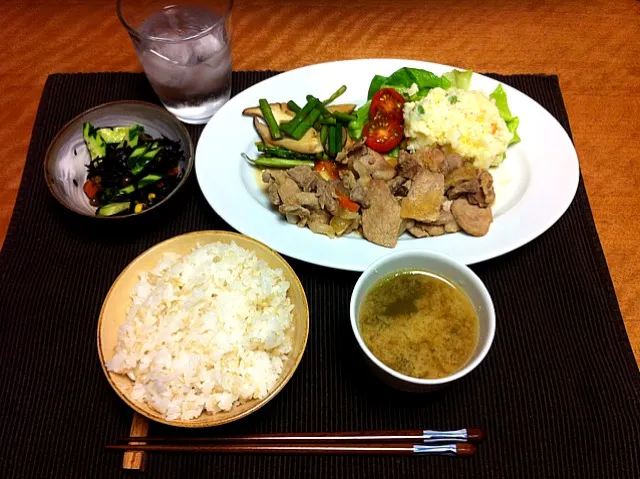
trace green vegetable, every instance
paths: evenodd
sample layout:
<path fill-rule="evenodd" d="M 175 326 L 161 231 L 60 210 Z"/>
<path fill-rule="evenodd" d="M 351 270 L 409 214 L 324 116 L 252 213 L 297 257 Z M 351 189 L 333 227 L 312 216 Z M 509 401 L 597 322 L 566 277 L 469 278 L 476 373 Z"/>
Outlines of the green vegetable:
<path fill-rule="evenodd" d="M 417 108 L 417 109 L 420 114 L 424 114 L 425 112 L 424 107 L 422 105 L 418 105 Z"/>
<path fill-rule="evenodd" d="M 343 123 L 349 123 L 352 121 L 356 120 L 356 118 L 354 115 L 342 113 L 342 112 L 337 111 L 332 113 L 333 117 L 339 121 Z"/>
<path fill-rule="evenodd" d="M 306 97 L 307 101 L 312 101 L 317 102 L 317 104 L 316 108 L 320 109 L 321 114 L 322 118 L 327 119 L 331 118 L 332 114 L 328 111 L 323 103 L 317 98 L 311 95 L 307 95 Z"/>
<path fill-rule="evenodd" d="M 332 117 L 328 118 L 321 118 L 318 122 L 322 125 L 334 125 L 337 123 L 336 118 Z"/>
<path fill-rule="evenodd" d="M 339 126 L 334 127 L 336 131 L 335 136 L 335 142 L 334 149 L 336 154 L 342 151 L 342 146 L 343 142 L 342 137 L 342 126 L 337 125 Z"/>
<path fill-rule="evenodd" d="M 134 148 L 138 143 L 140 134 L 143 132 L 143 127 L 136 125 L 127 127 L 101 128 L 97 130 L 98 133 L 107 144 L 119 144 L 123 147 L 125 143 Z"/>
<path fill-rule="evenodd" d="M 261 142 L 257 144 L 257 148 L 264 156 L 269 157 L 276 157 L 293 159 L 306 160 L 312 160 L 316 158 L 316 154 L 308 154 L 295 152 L 286 148 L 278 146 L 274 146 L 266 145 Z"/>
<path fill-rule="evenodd" d="M 368 99 L 371 99 L 378 90 L 385 88 L 393 88 L 402 94 L 408 99 L 414 100 L 424 97 L 430 89 L 440 87 L 447 90 L 451 85 L 448 79 L 444 77 L 440 77 L 429 71 L 413 68 L 405 67 L 398 70 L 388 77 L 377 75 L 372 79 L 368 93 Z M 410 95 L 406 92 L 411 88 L 414 83 L 418 86 L 418 92 L 414 95 Z"/>
<path fill-rule="evenodd" d="M 299 141 L 304 135 L 314 124 L 320 117 L 322 112 L 320 108 L 314 108 L 311 112 L 290 134 L 290 136 Z"/>
<path fill-rule="evenodd" d="M 136 175 L 140 173 L 157 155 L 162 149 L 162 147 L 157 147 L 156 142 L 150 148 L 139 157 L 134 159 L 133 166 L 129 167 L 132 174 Z M 127 162 L 128 166 L 131 160 L 131 156 Z"/>
<path fill-rule="evenodd" d="M 338 90 L 331 95 L 328 99 L 323 101 L 322 104 L 326 106 L 334 101 L 345 92 L 346 92 L 347 88 L 346 85 L 342 85 Z"/>
<path fill-rule="evenodd" d="M 155 183 L 162 180 L 162 176 L 155 174 L 148 174 L 139 180 L 137 186 L 133 184 L 128 185 L 114 192 L 111 192 L 111 196 L 123 196 L 128 195 L 139 189 Z"/>
<path fill-rule="evenodd" d="M 274 140 L 278 140 L 282 139 L 282 134 L 279 126 L 274 116 L 270 106 L 266 99 L 262 98 L 264 99 L 259 99 L 259 106 L 263 114 L 263 116 L 269 128 L 271 136 Z"/>
<path fill-rule="evenodd" d="M 508 105 L 506 92 L 500 83 L 497 88 L 490 94 L 490 98 L 494 99 L 496 105 L 499 111 L 501 117 L 505 122 L 509 130 L 513 135 L 513 137 L 508 146 L 522 141 L 517 133 L 517 129 L 519 125 L 519 118 L 512 115 Z"/>
<path fill-rule="evenodd" d="M 387 155 L 393 158 L 398 158 L 399 153 L 400 149 L 399 145 L 392 150 L 385 155 Z"/>
<path fill-rule="evenodd" d="M 363 105 L 355 111 L 355 115 L 356 119 L 352 121 L 348 124 L 348 132 L 351 137 L 356 140 L 360 139 L 362 135 L 362 131 L 365 125 L 369 120 L 369 112 L 371 101 L 369 100 Z"/>
<path fill-rule="evenodd" d="M 118 190 L 119 191 L 115 194 L 118 196 L 122 196 L 127 195 L 134 192 L 136 189 L 135 185 L 131 184 L 129 185 Z"/>
<path fill-rule="evenodd" d="M 336 148 L 336 126 L 332 125 L 333 126 L 329 126 L 328 141 L 328 145 L 329 149 L 328 153 L 330 157 L 334 157 L 337 153 Z"/>
<path fill-rule="evenodd" d="M 453 95 L 448 98 L 449 103 L 452 104 L 456 103 L 458 100 L 457 96 L 455 95 Z"/>
<path fill-rule="evenodd" d="M 456 88 L 466 90 L 468 90 L 470 87 L 473 71 L 471 70 L 462 71 L 453 69 L 453 70 L 442 75 L 447 79 L 448 79 L 451 85 L 450 88 Z"/>
<path fill-rule="evenodd" d="M 323 125 L 320 132 L 320 140 L 322 145 L 325 150 L 327 149 L 326 144 L 328 135 L 328 131 L 329 127 L 327 125 Z"/>
<path fill-rule="evenodd" d="M 315 164 L 315 162 L 311 160 L 300 160 L 281 158 L 268 158 L 264 157 L 253 159 L 246 154 L 242 153 L 243 158 L 244 158 L 250 163 L 255 166 L 258 166 L 270 168 L 290 168 L 301 165 L 305 165 L 313 167 Z"/>
<path fill-rule="evenodd" d="M 292 111 L 295 113 L 298 113 L 301 109 L 302 108 L 298 105 L 292 100 L 291 100 L 287 102 L 287 107 Z"/>
<path fill-rule="evenodd" d="M 509 146 L 520 142 L 522 140 L 521 139 L 518 134 L 517 131 L 519 124 L 519 118 L 514 116 L 511 120 L 506 122 L 508 130 L 513 134 L 513 137 L 509 143 Z"/>
<path fill-rule="evenodd" d="M 138 188 L 142 188 L 149 185 L 157 182 L 161 180 L 162 176 L 155 174 L 149 174 L 139 180 L 138 184 Z"/>
<path fill-rule="evenodd" d="M 131 168 L 135 163 L 134 159 L 135 160 L 139 157 L 140 157 L 148 150 L 150 146 L 149 144 L 145 144 L 134 148 L 127 161 L 128 167 Z"/>
<path fill-rule="evenodd" d="M 295 116 L 290 122 L 285 123 L 281 123 L 280 128 L 284 131 L 291 136 L 295 130 L 318 105 L 319 101 L 312 97 L 305 105 Z"/>
<path fill-rule="evenodd" d="M 112 216 L 127 210 L 130 208 L 130 202 L 120 202 L 118 203 L 111 203 L 100 207 L 95 213 L 99 216 Z"/>
<path fill-rule="evenodd" d="M 84 122 L 83 125 L 83 137 L 88 149 L 92 160 L 99 158 L 105 157 L 106 153 L 106 144 L 103 138 L 99 135 L 97 130 L 88 122 Z"/>

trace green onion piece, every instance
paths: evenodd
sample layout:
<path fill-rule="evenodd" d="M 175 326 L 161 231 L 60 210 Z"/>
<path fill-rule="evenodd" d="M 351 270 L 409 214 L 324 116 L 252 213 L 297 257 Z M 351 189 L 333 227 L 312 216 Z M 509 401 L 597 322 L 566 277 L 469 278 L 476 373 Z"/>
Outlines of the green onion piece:
<path fill-rule="evenodd" d="M 270 106 L 266 99 L 259 99 L 259 105 L 262 112 L 265 120 L 270 130 L 271 136 L 274 140 L 278 140 L 282 139 L 282 133 L 274 116 Z"/>

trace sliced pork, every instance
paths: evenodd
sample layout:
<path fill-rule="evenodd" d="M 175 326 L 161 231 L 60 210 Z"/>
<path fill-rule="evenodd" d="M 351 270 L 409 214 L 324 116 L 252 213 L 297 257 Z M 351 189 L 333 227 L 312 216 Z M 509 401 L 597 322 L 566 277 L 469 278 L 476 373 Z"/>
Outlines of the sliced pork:
<path fill-rule="evenodd" d="M 493 220 L 492 212 L 490 208 L 482 208 L 476 205 L 470 204 L 466 198 L 459 198 L 452 203 L 451 208 L 451 212 L 459 226 L 467 233 L 473 236 L 482 236 L 486 235 Z"/>
<path fill-rule="evenodd" d="M 434 173 L 424 168 L 412 181 L 411 186 L 406 197 L 402 200 L 401 209 L 401 217 L 413 219 L 422 222 L 430 222 L 435 221 L 439 218 L 440 212 L 444 199 L 444 178 L 442 174 L 438 173 Z"/>
<path fill-rule="evenodd" d="M 362 216 L 362 222 L 363 234 L 366 239 L 374 243 L 390 248 L 396 245 L 402 221 L 400 215 L 400 207 L 392 195 L 385 182 L 381 180 L 372 180 L 368 186 L 371 203 L 369 208 L 363 209 Z"/>

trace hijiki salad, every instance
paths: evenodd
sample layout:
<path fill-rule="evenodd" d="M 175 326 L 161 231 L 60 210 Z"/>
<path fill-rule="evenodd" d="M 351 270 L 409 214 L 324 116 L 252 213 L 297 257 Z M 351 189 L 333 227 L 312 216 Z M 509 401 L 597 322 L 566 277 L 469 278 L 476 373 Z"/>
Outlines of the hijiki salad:
<path fill-rule="evenodd" d="M 140 213 L 158 203 L 174 190 L 183 177 L 185 164 L 185 155 L 179 142 L 165 137 L 153 138 L 145 133 L 143 127 L 139 125 L 98 128 L 86 121 L 83 125 L 83 137 L 90 155 L 90 161 L 87 165 L 87 178 L 83 186 L 83 190 L 91 205 L 97 207 L 96 216 L 117 216 Z"/>
<path fill-rule="evenodd" d="M 364 105 L 334 103 L 347 89 L 343 85 L 329 98 L 323 101 L 309 94 L 302 106 L 291 100 L 285 103 L 271 103 L 261 98 L 258 106 L 245 109 L 243 114 L 251 117 L 260 137 L 255 158 L 243 155 L 252 165 L 263 169 L 262 180 L 266 185 L 270 202 L 289 222 L 332 238 L 359 231 L 366 240 L 387 247 L 394 247 L 400 235 L 405 231 L 418 238 L 462 231 L 473 236 L 483 236 L 488 232 L 493 219 L 491 209 L 495 196 L 490 168 L 498 166 L 505 160 L 508 147 L 520 141 L 517 131 L 520 120 L 511 113 L 504 88 L 500 85 L 490 94 L 470 89 L 472 72 L 454 70 L 439 76 L 421 69 L 401 68 L 389 76 L 376 75 L 371 82 Z"/>

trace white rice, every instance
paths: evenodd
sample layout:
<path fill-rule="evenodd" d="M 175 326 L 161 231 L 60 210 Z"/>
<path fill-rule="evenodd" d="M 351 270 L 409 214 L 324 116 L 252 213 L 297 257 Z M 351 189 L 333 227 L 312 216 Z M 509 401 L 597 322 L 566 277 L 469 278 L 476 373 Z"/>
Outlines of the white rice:
<path fill-rule="evenodd" d="M 291 347 L 293 306 L 287 295 L 289 285 L 280 269 L 271 269 L 251 251 L 246 250 L 233 243 L 213 243 L 196 249 L 188 255 L 166 254 L 154 270 L 142 274 L 131 295 L 133 302 L 125 322 L 120 328 L 113 358 L 106 363 L 110 371 L 127 375 L 133 382 L 133 400 L 147 404 L 169 420 L 188 420 L 196 418 L 206 411 L 212 413 L 229 410 L 247 400 L 264 398 L 277 382 Z"/>

